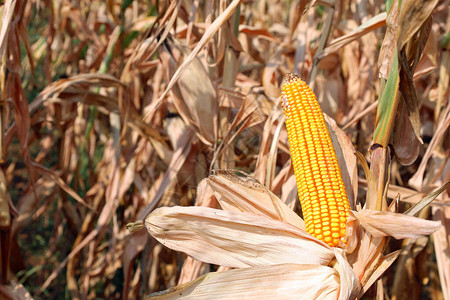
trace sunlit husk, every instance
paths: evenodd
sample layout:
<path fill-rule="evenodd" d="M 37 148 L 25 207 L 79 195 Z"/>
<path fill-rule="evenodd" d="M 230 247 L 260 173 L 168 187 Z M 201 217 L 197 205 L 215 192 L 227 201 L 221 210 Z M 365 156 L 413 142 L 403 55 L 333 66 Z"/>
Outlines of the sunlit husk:
<path fill-rule="evenodd" d="M 337 262 L 334 268 L 338 271 L 340 279 L 340 285 L 339 300 L 355 299 L 361 289 L 361 285 L 358 278 L 353 271 L 345 256 L 344 251 L 338 248 L 333 248 Z"/>
<path fill-rule="evenodd" d="M 150 234 L 164 245 L 174 250 L 184 252 L 196 259 L 205 262 L 224 266 L 240 268 L 252 266 L 286 263 L 328 265 L 334 256 L 333 252 L 330 247 L 301 230 L 289 224 L 262 216 L 247 213 L 231 212 L 202 207 L 163 207 L 156 210 L 146 218 L 145 225 Z"/>
<path fill-rule="evenodd" d="M 268 216 L 274 219 L 283 221 L 304 230 L 305 228 L 303 220 L 291 209 L 285 204 L 275 195 L 267 189 L 255 179 L 243 173 L 239 173 L 240 177 L 234 171 L 220 170 L 208 178 L 208 183 L 214 191 L 222 209 L 230 211 L 246 212 Z"/>
<path fill-rule="evenodd" d="M 340 286 L 338 273 L 333 268 L 317 265 L 279 264 L 281 265 L 264 266 L 232 270 L 220 273 L 210 273 L 203 276 L 194 281 L 163 292 L 151 295 L 153 299 L 177 299 L 181 298 L 186 299 L 285 299 L 338 299 Z"/>

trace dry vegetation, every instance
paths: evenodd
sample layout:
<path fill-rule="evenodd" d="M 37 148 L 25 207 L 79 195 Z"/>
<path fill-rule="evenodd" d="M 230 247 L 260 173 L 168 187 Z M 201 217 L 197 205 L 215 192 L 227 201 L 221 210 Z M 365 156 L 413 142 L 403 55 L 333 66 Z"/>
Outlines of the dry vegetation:
<path fill-rule="evenodd" d="M 365 155 L 379 181 L 390 181 L 386 191 L 389 202 L 400 193 L 399 211 L 404 211 L 434 188 L 442 186 L 450 179 L 449 134 L 450 15 L 448 1 L 403 0 L 400 10 L 397 1 L 364 0 L 316 1 L 225 1 L 142 1 L 7 0 L 1 7 L 2 17 L 0 36 L 1 77 L 0 217 L 2 297 L 48 299 L 74 298 L 136 299 L 193 279 L 218 267 L 197 263 L 161 245 L 144 230 L 131 233 L 125 228 L 127 223 L 141 220 L 158 206 L 195 205 L 218 206 L 214 199 L 204 199 L 199 183 L 214 169 L 239 169 L 251 174 L 293 208 L 299 209 L 280 100 L 280 83 L 287 72 L 297 73 L 313 87 L 325 113 L 332 117 L 351 139 L 357 150 Z M 421 213 L 421 217 L 440 220 L 445 226 L 430 238 L 389 242 L 389 250 L 405 249 L 395 263 L 365 296 L 390 299 L 450 299 L 450 200 L 445 192 Z M 367 184 L 362 170 L 359 175 L 358 199 L 364 202 Z"/>

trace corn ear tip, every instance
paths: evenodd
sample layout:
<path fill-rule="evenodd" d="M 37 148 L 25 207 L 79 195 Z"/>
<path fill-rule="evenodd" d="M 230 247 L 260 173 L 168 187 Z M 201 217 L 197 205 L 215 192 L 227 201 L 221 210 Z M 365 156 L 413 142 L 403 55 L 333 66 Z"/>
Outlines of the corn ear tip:
<path fill-rule="evenodd" d="M 286 75 L 283 80 L 282 85 L 283 86 L 288 83 L 294 80 L 298 80 L 299 78 L 299 76 L 293 73 L 290 73 L 286 74 Z"/>
<path fill-rule="evenodd" d="M 286 96 L 285 91 L 286 85 L 292 82 L 297 80 L 301 80 L 298 75 L 297 75 L 293 73 L 287 73 L 282 82 L 282 86 L 281 103 L 282 107 L 286 113 L 290 108 L 289 102 Z"/>

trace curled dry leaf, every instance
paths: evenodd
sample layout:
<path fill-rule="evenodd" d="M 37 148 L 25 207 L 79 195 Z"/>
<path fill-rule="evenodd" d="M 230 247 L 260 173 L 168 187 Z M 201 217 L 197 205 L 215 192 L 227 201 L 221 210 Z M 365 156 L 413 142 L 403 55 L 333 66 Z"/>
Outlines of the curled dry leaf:
<path fill-rule="evenodd" d="M 400 49 L 404 46 L 419 29 L 426 20 L 428 19 L 438 2 L 438 0 L 424 1 L 409 0 L 401 1 L 400 11 L 398 19 L 398 29 L 397 48 Z"/>
<path fill-rule="evenodd" d="M 198 131 L 197 133 L 206 144 L 212 145 L 215 139 L 215 134 L 214 117 L 217 111 L 216 102 L 216 92 L 207 72 L 198 57 L 194 57 L 186 69 L 181 75 L 175 87 L 172 91 L 176 95 L 173 102 L 184 119 L 187 124 L 192 124 Z M 181 53 L 181 57 L 185 57 L 189 55 L 188 49 L 178 43 L 171 44 L 172 53 L 176 47 Z M 172 59 L 173 55 L 166 55 L 169 60 L 169 76 L 172 76 L 176 69 L 177 63 Z"/>
<path fill-rule="evenodd" d="M 397 125 L 394 132 L 393 141 L 393 145 L 396 157 L 399 162 L 403 165 L 409 165 L 413 163 L 417 158 L 419 154 L 420 147 L 420 142 L 415 135 L 406 111 L 405 105 L 403 103 L 399 103 L 398 113 L 399 117 L 397 120 Z"/>
<path fill-rule="evenodd" d="M 398 26 L 398 16 L 399 14 L 398 1 L 393 1 L 387 16 L 386 21 L 387 27 L 386 32 L 380 51 L 379 59 L 378 61 L 379 73 L 381 77 L 387 79 L 389 75 L 394 57 L 397 52 L 396 47 L 397 46 L 396 41 Z"/>
<path fill-rule="evenodd" d="M 332 53 L 337 51 L 346 45 L 366 34 L 378 28 L 386 25 L 386 20 L 387 14 L 384 12 L 375 16 L 359 26 L 351 32 L 333 40 L 332 40 L 322 52 L 318 54 L 319 58 L 324 57 Z"/>

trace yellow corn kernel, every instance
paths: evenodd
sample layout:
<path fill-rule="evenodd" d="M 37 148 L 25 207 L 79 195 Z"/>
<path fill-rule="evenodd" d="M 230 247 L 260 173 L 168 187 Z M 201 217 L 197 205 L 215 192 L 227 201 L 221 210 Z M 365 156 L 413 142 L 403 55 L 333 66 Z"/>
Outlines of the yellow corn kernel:
<path fill-rule="evenodd" d="M 341 241 L 345 242 L 345 225 L 350 207 L 334 148 L 319 104 L 314 94 L 307 84 L 294 74 L 289 74 L 284 80 L 282 88 L 282 103 L 285 115 L 285 121 L 288 133 L 290 149 L 299 196 L 303 212 L 307 232 L 331 246 L 337 246 Z"/>

